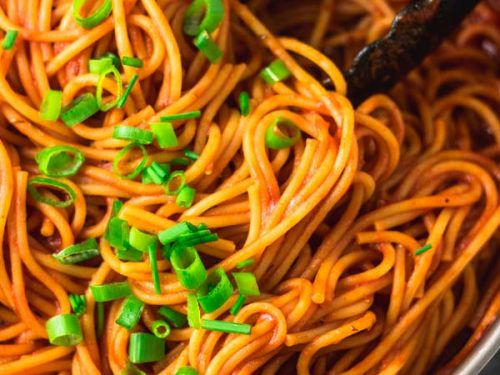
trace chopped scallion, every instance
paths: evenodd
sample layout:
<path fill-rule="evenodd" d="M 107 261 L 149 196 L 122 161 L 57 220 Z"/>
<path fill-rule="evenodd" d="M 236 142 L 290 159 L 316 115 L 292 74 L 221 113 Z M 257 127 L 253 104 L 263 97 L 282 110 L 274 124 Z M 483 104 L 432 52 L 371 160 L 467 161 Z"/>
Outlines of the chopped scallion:
<path fill-rule="evenodd" d="M 52 345 L 63 346 L 73 346 L 83 342 L 83 335 L 78 317 L 74 314 L 60 314 L 48 319 L 45 326 L 47 331 L 49 341 Z"/>
<path fill-rule="evenodd" d="M 150 123 L 151 130 L 154 134 L 160 148 L 164 148 L 175 147 L 178 145 L 178 141 L 177 136 L 174 130 L 172 123 L 168 122 L 162 122 L 158 123 Z"/>
<path fill-rule="evenodd" d="M 69 206 L 73 203 L 76 198 L 76 194 L 74 190 L 67 184 L 60 181 L 52 178 L 36 176 L 31 178 L 28 182 L 28 190 L 33 198 L 34 199 L 39 202 L 53 206 L 59 208 L 64 208 Z M 59 190 L 63 192 L 68 196 L 68 200 L 62 201 L 46 197 L 38 191 L 37 186 L 41 186 L 53 188 Z"/>
<path fill-rule="evenodd" d="M 81 123 L 91 117 L 99 111 L 99 106 L 96 97 L 91 93 L 86 93 L 74 99 L 69 105 L 62 108 L 60 115 L 61 120 L 69 127 L 72 127 L 77 124 Z"/>
<path fill-rule="evenodd" d="M 243 90 L 240 94 L 239 99 L 240 109 L 240 113 L 245 117 L 249 115 L 250 111 L 250 105 L 249 96 L 248 92 L 244 91 Z"/>
<path fill-rule="evenodd" d="M 237 285 L 239 291 L 241 295 L 246 296 L 259 296 L 260 292 L 256 278 L 254 274 L 250 272 L 233 272 L 233 276 Z"/>
<path fill-rule="evenodd" d="M 151 330 L 154 335 L 159 338 L 164 339 L 170 335 L 171 331 L 171 329 L 167 322 L 166 322 L 162 320 L 157 320 L 152 323 Z"/>
<path fill-rule="evenodd" d="M 126 282 L 120 282 L 98 285 L 91 285 L 90 289 L 94 298 L 96 302 L 106 302 L 126 297 L 132 294 L 132 292 L 129 283 L 125 281 Z"/>
<path fill-rule="evenodd" d="M 122 59 L 122 63 L 124 66 L 128 66 L 138 68 L 142 68 L 143 66 L 143 60 L 139 58 L 124 56 Z"/>
<path fill-rule="evenodd" d="M 230 311 L 231 315 L 237 315 L 239 311 L 240 311 L 244 304 L 246 299 L 246 297 L 242 295 L 239 295 L 239 296 L 235 303 L 231 308 Z"/>
<path fill-rule="evenodd" d="M 165 340 L 157 337 L 155 335 L 141 332 L 137 332 L 130 335 L 129 348 L 129 361 L 136 364 L 140 363 L 156 362 L 163 359 L 165 355 Z"/>
<path fill-rule="evenodd" d="M 119 100 L 118 103 L 117 107 L 121 109 L 124 107 L 127 100 L 134 86 L 138 80 L 139 76 L 138 74 L 134 74 L 131 79 L 126 88 L 123 94 Z"/>
<path fill-rule="evenodd" d="M 187 312 L 188 310 L 187 317 L 188 325 L 193 328 L 197 329 L 201 327 L 201 316 L 199 307 L 197 299 L 193 294 L 189 293 L 187 296 Z"/>
<path fill-rule="evenodd" d="M 415 251 L 415 254 L 416 256 L 424 254 L 426 252 L 432 248 L 432 246 L 431 244 L 427 244 Z"/>
<path fill-rule="evenodd" d="M 193 119 L 198 118 L 202 115 L 200 110 L 196 110 L 194 111 L 186 112 L 182 113 L 167 115 L 163 116 L 160 118 L 162 122 L 168 122 L 182 120 Z"/>
<path fill-rule="evenodd" d="M 129 295 L 125 300 L 122 305 L 121 309 L 115 322 L 119 325 L 129 330 L 133 329 L 138 323 L 144 308 L 144 302 L 143 302 L 133 295 Z"/>
<path fill-rule="evenodd" d="M 48 90 L 45 94 L 42 102 L 40 108 L 40 115 L 43 120 L 50 121 L 56 121 L 59 117 L 61 113 L 62 107 L 62 91 L 58 90 Z"/>
<path fill-rule="evenodd" d="M 182 328 L 186 326 L 187 324 L 187 316 L 167 306 L 163 306 L 159 308 L 158 313 L 164 317 L 173 327 L 178 328 Z"/>
<path fill-rule="evenodd" d="M 56 260 L 62 264 L 73 264 L 80 263 L 98 256 L 100 254 L 98 245 L 97 240 L 93 238 L 85 241 L 81 243 L 72 245 L 67 247 L 61 251 L 52 255 Z"/>
<path fill-rule="evenodd" d="M 237 323 L 224 321 L 203 319 L 201 323 L 201 328 L 208 330 L 216 331 L 235 334 L 243 334 L 250 335 L 252 326 L 250 324 L 242 323 Z"/>
<path fill-rule="evenodd" d="M 301 135 L 301 132 L 295 124 L 287 119 L 279 117 L 277 117 L 273 122 L 267 129 L 266 134 L 266 146 L 272 149 L 277 150 L 288 148 L 293 146 L 297 142 Z"/>
<path fill-rule="evenodd" d="M 197 297 L 198 301 L 206 313 L 210 313 L 221 307 L 229 298 L 233 292 L 233 287 L 228 277 L 222 268 L 217 268 L 212 271 L 202 286 L 197 292 Z"/>
<path fill-rule="evenodd" d="M 196 36 L 194 40 L 194 44 L 198 49 L 210 62 L 210 63 L 215 64 L 219 62 L 223 55 L 222 51 L 219 47 L 213 40 L 210 35 L 205 29 Z"/>

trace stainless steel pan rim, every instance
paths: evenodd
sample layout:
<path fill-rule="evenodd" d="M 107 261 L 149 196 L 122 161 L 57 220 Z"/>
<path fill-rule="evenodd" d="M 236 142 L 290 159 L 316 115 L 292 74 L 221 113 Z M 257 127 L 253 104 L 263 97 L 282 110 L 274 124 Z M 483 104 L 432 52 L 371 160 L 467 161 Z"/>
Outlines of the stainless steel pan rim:
<path fill-rule="evenodd" d="M 456 369 L 453 374 L 456 375 L 478 375 L 481 371 L 493 357 L 500 348 L 500 319 L 497 319 L 487 330 L 481 339 L 466 359 Z"/>

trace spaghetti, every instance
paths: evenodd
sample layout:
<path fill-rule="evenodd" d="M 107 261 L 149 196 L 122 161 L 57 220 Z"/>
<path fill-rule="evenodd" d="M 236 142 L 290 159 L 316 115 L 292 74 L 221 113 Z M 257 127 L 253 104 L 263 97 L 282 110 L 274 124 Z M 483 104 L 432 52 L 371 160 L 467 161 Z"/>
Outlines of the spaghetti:
<path fill-rule="evenodd" d="M 374 95 L 355 109 L 345 96 L 346 85 L 341 73 L 363 46 L 384 35 L 403 0 L 240 1 L 126 0 L 1 0 L 0 28 L 6 32 L 0 61 L 0 374 L 252 374 L 449 374 L 465 358 L 500 311 L 500 264 L 495 256 L 499 241 L 500 125 L 499 82 L 500 14 L 486 3 L 481 4 L 452 38 L 387 95 Z M 328 76 L 336 88 L 329 92 L 319 83 Z"/>

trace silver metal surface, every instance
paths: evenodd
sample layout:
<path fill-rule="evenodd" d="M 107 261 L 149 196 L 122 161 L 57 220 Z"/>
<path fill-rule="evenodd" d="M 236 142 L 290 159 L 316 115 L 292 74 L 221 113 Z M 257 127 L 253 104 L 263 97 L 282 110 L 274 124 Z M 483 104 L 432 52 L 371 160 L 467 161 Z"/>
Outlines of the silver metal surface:
<path fill-rule="evenodd" d="M 483 337 L 478 343 L 470 354 L 453 373 L 455 375 L 478 375 L 481 371 L 493 357 L 500 348 L 500 319 L 496 319 L 498 320 L 488 328 Z"/>

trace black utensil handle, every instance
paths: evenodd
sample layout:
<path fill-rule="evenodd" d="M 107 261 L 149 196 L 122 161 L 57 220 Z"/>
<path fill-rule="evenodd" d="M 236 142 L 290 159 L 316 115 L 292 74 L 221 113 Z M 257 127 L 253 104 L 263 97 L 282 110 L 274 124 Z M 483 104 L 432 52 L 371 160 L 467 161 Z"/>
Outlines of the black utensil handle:
<path fill-rule="evenodd" d="M 480 0 L 415 0 L 401 11 L 395 18 L 387 35 L 364 48 L 356 57 L 350 69 L 344 74 L 348 84 L 348 96 L 355 106 L 374 93 L 383 92 L 389 89 L 415 67 L 419 65 L 426 56 L 438 47 L 441 43 L 461 22 Z"/>

